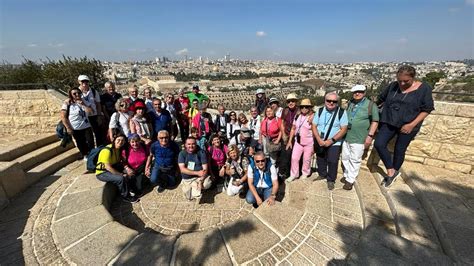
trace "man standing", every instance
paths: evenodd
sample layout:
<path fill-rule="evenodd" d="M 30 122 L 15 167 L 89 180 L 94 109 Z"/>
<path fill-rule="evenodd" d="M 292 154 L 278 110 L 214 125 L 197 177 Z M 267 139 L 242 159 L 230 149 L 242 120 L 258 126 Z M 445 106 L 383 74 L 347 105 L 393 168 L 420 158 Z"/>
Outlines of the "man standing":
<path fill-rule="evenodd" d="M 288 105 L 283 110 L 281 118 L 282 120 L 283 134 L 282 138 L 283 142 L 283 148 L 280 154 L 279 163 L 279 173 L 283 179 L 289 178 L 290 174 L 290 167 L 291 163 L 292 149 L 287 146 L 290 133 L 292 126 L 296 116 L 299 111 L 297 107 L 297 103 L 298 99 L 296 93 L 289 93 L 286 100 Z"/>
<path fill-rule="evenodd" d="M 163 130 L 165 130 L 169 132 L 171 132 L 171 125 L 172 119 L 170 113 L 166 110 L 161 108 L 161 100 L 157 98 L 156 97 L 153 101 L 153 106 L 154 110 L 148 114 L 151 119 L 151 122 L 153 126 L 154 132 L 159 132 Z"/>
<path fill-rule="evenodd" d="M 102 120 L 98 118 L 103 116 L 100 97 L 98 92 L 90 87 L 89 84 L 90 80 L 88 76 L 84 75 L 78 76 L 79 88 L 82 92 L 82 98 L 86 106 L 92 108 L 92 112 L 87 114 L 91 126 L 94 133 L 96 145 L 99 146 L 105 144 L 105 132 L 101 129 Z"/>
<path fill-rule="evenodd" d="M 317 157 L 317 161 L 319 178 L 323 179 L 327 179 L 327 185 L 329 190 L 333 190 L 337 174 L 337 170 L 342 140 L 347 130 L 348 123 L 347 116 L 343 109 L 338 107 L 339 95 L 335 92 L 330 92 L 325 95 L 325 106 L 319 109 L 317 114 L 315 114 L 312 123 L 312 132 L 317 142 L 315 150 Z"/>
<path fill-rule="evenodd" d="M 135 107 L 134 106 L 136 101 L 140 101 L 144 103 L 145 103 L 144 100 L 138 97 L 138 86 L 136 85 L 134 85 L 129 88 L 128 89 L 129 96 L 127 99 L 127 101 L 129 105 L 129 114 L 132 115 L 133 115 L 135 111 Z"/>
<path fill-rule="evenodd" d="M 219 104 L 218 107 L 218 112 L 219 112 L 216 116 L 215 120 L 214 121 L 214 132 L 216 132 L 220 135 L 218 136 L 226 136 L 227 123 L 231 120 L 230 119 L 229 115 L 225 113 L 225 107 L 221 104 Z"/>
<path fill-rule="evenodd" d="M 188 93 L 187 96 L 188 97 L 190 102 L 192 102 L 196 99 L 198 100 L 198 104 L 202 104 L 204 103 L 206 107 L 208 107 L 210 102 L 210 100 L 208 96 L 199 92 L 200 90 L 198 85 L 194 85 L 191 92 Z"/>
<path fill-rule="evenodd" d="M 110 121 L 110 118 L 115 111 L 116 113 L 115 104 L 118 99 L 122 98 L 122 96 L 120 93 L 116 92 L 116 88 L 114 83 L 110 81 L 107 81 L 104 86 L 104 94 L 101 95 L 100 98 L 102 106 L 102 110 L 106 119 L 106 121 Z"/>
<path fill-rule="evenodd" d="M 345 183 L 343 188 L 347 190 L 351 190 L 358 174 L 360 167 L 364 150 L 368 149 L 374 139 L 374 135 L 378 126 L 379 116 L 377 106 L 367 98 L 365 97 L 366 87 L 363 85 L 355 85 L 351 90 L 353 96 L 347 108 L 348 120 L 348 130 L 344 141 L 342 145 L 342 154 L 341 158 L 343 166 L 343 173 Z"/>
<path fill-rule="evenodd" d="M 251 106 L 250 112 L 251 116 L 249 122 L 249 126 L 252 133 L 253 139 L 257 141 L 258 143 L 259 139 L 260 129 L 261 125 L 261 121 L 262 119 L 256 106 L 252 107 Z"/>
<path fill-rule="evenodd" d="M 157 192 L 159 193 L 163 192 L 167 188 L 171 188 L 176 186 L 177 168 L 177 160 L 180 150 L 178 144 L 170 140 L 168 131 L 164 130 L 158 131 L 158 142 L 155 142 L 151 145 L 150 154 L 147 160 L 145 170 L 145 174 L 149 177 L 152 184 L 157 184 Z M 154 162 L 153 169 L 151 166 L 153 158 Z"/>
<path fill-rule="evenodd" d="M 208 171 L 208 165 L 207 156 L 205 151 L 197 148 L 196 138 L 190 137 L 185 141 L 185 148 L 179 153 L 178 162 L 182 178 L 182 189 L 186 199 L 190 200 L 201 197 L 203 189 L 209 189 L 212 184 Z"/>
<path fill-rule="evenodd" d="M 147 113 L 150 112 L 152 112 L 154 110 L 153 103 L 153 99 L 151 87 L 146 87 L 144 90 L 144 99 L 147 109 Z"/>
<path fill-rule="evenodd" d="M 260 206 L 264 201 L 268 200 L 268 205 L 274 204 L 276 196 L 278 189 L 278 184 L 277 171 L 275 167 L 270 160 L 265 158 L 264 152 L 258 152 L 254 155 L 254 159 L 250 161 L 247 171 L 249 190 L 247 193 L 246 198 L 247 203 L 251 204 L 255 207 Z"/>

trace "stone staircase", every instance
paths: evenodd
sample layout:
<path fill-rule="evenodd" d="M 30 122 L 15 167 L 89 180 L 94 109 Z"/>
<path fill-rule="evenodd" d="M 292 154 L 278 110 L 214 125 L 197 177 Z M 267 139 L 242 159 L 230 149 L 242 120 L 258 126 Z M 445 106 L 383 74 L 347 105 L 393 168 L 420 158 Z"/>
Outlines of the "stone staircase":
<path fill-rule="evenodd" d="M 17 195 L 42 178 L 54 173 L 58 170 L 79 158 L 79 153 L 72 142 L 64 148 L 60 146 L 60 142 L 54 134 L 39 134 L 41 135 L 28 136 L 21 138 L 11 137 L 7 147 L 2 147 L 2 152 L 0 152 L 0 208 L 3 200 L 3 208 L 8 202 L 8 200 Z"/>

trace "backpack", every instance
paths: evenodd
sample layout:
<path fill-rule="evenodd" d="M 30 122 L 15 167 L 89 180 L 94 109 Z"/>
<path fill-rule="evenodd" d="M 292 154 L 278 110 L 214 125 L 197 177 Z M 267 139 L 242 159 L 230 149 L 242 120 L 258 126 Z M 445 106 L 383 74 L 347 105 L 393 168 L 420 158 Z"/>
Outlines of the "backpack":
<path fill-rule="evenodd" d="M 65 126 L 62 121 L 63 120 L 60 120 L 57 125 L 56 128 L 56 135 L 59 139 L 63 139 L 68 136 L 66 127 Z M 66 113 L 66 117 L 68 118 L 71 104 L 68 104 L 67 107 Z"/>
<path fill-rule="evenodd" d="M 98 158 L 100 153 L 103 149 L 107 149 L 112 152 L 112 150 L 111 148 L 104 145 L 102 145 L 98 147 L 91 150 L 87 156 L 87 160 L 86 167 L 88 172 L 93 172 L 96 170 L 105 170 L 105 168 L 103 164 L 99 165 L 97 165 Z"/>

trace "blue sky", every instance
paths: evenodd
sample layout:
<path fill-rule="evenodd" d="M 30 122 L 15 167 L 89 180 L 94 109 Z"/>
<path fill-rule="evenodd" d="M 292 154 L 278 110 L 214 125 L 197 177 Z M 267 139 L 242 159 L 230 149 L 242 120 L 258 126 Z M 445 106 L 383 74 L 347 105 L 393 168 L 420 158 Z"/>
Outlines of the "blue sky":
<path fill-rule="evenodd" d="M 120 1 L 102 0 L 0 0 L 0 59 L 13 63 L 21 62 L 23 56 L 30 59 L 58 58 L 63 55 L 94 57 L 103 60 L 142 60 L 165 56 L 175 59 L 183 58 L 185 53 L 191 57 L 203 56 L 211 59 L 222 58 L 227 52 L 234 58 L 302 62 L 412 61 L 423 61 L 474 58 L 474 0 L 290 0 L 250 0 L 138 1 L 124 0 Z"/>

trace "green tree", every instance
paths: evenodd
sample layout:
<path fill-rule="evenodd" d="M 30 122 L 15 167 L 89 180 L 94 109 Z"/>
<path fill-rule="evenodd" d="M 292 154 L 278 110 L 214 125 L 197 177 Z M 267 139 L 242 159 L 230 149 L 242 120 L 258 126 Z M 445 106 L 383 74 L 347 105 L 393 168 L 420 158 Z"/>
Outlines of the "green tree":
<path fill-rule="evenodd" d="M 0 83 L 5 84 L 10 84 L 31 83 L 42 83 L 43 81 L 41 65 L 38 64 L 33 61 L 26 59 L 25 58 L 21 65 L 16 66 L 9 64 L 5 63 L 0 66 Z"/>
<path fill-rule="evenodd" d="M 431 72 L 427 74 L 426 75 L 426 76 L 422 78 L 422 81 L 426 82 L 431 85 L 431 86 L 434 90 L 435 86 L 435 85 L 441 78 L 445 78 L 446 76 L 446 74 L 445 73 L 441 71 L 442 72 Z"/>

